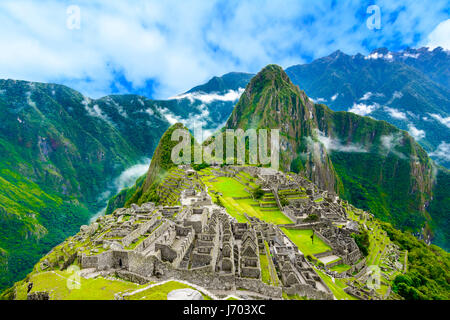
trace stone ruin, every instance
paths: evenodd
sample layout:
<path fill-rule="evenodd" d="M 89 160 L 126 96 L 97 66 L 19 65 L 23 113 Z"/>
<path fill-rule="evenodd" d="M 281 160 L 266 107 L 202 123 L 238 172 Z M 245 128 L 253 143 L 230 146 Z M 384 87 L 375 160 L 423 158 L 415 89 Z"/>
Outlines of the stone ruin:
<path fill-rule="evenodd" d="M 241 288 L 256 292 L 269 298 L 281 298 L 281 293 L 296 294 L 313 299 L 333 299 L 333 294 L 305 257 L 291 240 L 276 226 L 246 215 L 248 223 L 239 223 L 227 213 L 225 209 L 214 204 L 205 189 L 199 189 L 200 185 L 194 183 L 182 190 L 179 196 L 179 206 L 156 206 L 152 202 L 116 210 L 112 215 L 101 217 L 95 223 L 81 228 L 81 232 L 77 237 L 81 240 L 91 237 L 92 247 L 81 249 L 77 256 L 82 268 L 105 272 L 114 272 L 122 277 L 140 283 L 171 278 L 184 280 L 216 290 L 231 290 Z M 308 181 L 300 178 L 288 179 L 285 175 L 253 167 L 245 169 L 237 167 L 250 173 L 259 181 L 266 182 L 266 187 L 274 183 L 271 190 L 277 195 L 282 190 L 302 190 L 306 195 L 307 201 L 294 203 L 282 208 L 286 215 L 295 217 L 293 227 L 306 226 L 315 230 L 315 234 L 331 247 L 332 251 L 325 254 L 340 257 L 344 263 L 352 265 L 359 261 L 362 255 L 350 234 L 354 229 L 344 227 L 338 228 L 334 224 L 346 222 L 345 211 L 335 196 L 320 191 Z M 263 282 L 260 261 L 260 255 L 266 254 L 274 269 L 279 283 L 270 285 Z M 313 213 L 318 215 L 320 221 L 304 223 L 305 211 L 307 216 Z M 226 171 L 232 176 L 235 169 L 231 168 Z M 197 174 L 186 171 L 186 177 Z M 296 207 L 298 211 L 288 212 Z M 319 197 L 322 201 L 316 202 Z"/>

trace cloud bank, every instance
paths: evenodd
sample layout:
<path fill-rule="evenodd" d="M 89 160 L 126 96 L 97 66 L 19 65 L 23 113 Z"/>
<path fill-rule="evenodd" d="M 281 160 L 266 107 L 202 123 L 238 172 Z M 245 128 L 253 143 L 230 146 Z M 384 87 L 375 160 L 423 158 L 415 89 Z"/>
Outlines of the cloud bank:
<path fill-rule="evenodd" d="M 269 63 L 275 63 L 285 67 L 325 56 L 338 49 L 350 54 L 367 54 L 376 48 L 386 46 L 391 50 L 399 50 L 406 46 L 415 46 L 422 42 L 435 45 L 445 38 L 448 23 L 437 25 L 448 18 L 448 0 L 436 0 L 431 7 L 428 3 L 409 0 L 398 2 L 383 0 L 377 2 L 382 14 L 381 30 L 369 30 L 366 25 L 368 3 L 337 1 L 278 0 L 206 1 L 201 0 L 181 1 L 170 0 L 164 1 L 151 0 L 134 2 L 89 0 L 70 1 L 66 0 L 1 0 L 0 5 L 0 78 L 22 79 L 33 81 L 62 83 L 80 91 L 85 95 L 95 98 L 112 93 L 131 93 L 142 92 L 149 97 L 161 99 L 174 96 L 208 80 L 213 76 L 233 71 L 256 72 Z M 68 20 L 74 18 L 66 11 L 72 4 L 80 8 L 80 28 L 68 28 Z"/>
<path fill-rule="evenodd" d="M 450 143 L 445 143 L 447 142 L 442 141 L 439 145 L 436 150 L 428 154 L 432 157 L 433 157 L 437 158 L 437 162 L 443 161 L 450 162 Z"/>
<path fill-rule="evenodd" d="M 353 105 L 348 111 L 362 116 L 366 116 L 368 115 L 379 108 L 380 106 L 376 103 L 369 105 L 362 103 L 354 103 Z"/>
<path fill-rule="evenodd" d="M 365 153 L 369 151 L 361 145 L 352 143 L 343 144 L 341 140 L 334 138 L 326 136 L 322 131 L 316 130 L 316 132 L 318 136 L 319 141 L 324 145 L 327 150 L 332 151 L 344 152 L 359 153 Z"/>

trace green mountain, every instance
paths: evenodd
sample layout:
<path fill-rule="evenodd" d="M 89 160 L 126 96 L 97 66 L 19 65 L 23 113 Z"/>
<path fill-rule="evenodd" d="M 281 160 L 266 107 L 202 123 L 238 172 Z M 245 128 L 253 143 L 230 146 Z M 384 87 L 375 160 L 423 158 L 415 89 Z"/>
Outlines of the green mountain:
<path fill-rule="evenodd" d="M 391 52 L 383 48 L 375 50 L 369 55 L 348 55 L 340 51 L 336 52 L 307 64 L 297 65 L 287 68 L 286 72 L 294 84 L 299 85 L 316 103 L 324 103 L 335 111 L 348 111 L 386 121 L 401 129 L 408 131 L 438 163 L 449 168 L 450 164 L 449 159 L 445 154 L 450 138 L 450 129 L 448 123 L 450 115 L 450 87 L 448 86 L 450 57 L 447 51 L 440 48 L 430 51 L 426 48 L 417 49 L 409 49 L 398 52 Z"/>
<path fill-rule="evenodd" d="M 155 101 L 138 95 L 114 95 L 96 99 L 91 99 L 74 90 L 60 85 L 11 80 L 0 80 L 0 224 L 2 231 L 0 238 L 0 289 L 25 275 L 38 260 L 55 245 L 72 235 L 96 213 L 105 206 L 105 201 L 123 185 L 120 180 L 127 169 L 151 157 L 161 136 L 173 122 L 181 121 L 188 124 L 197 119 L 208 130 L 215 130 L 231 112 L 233 105 L 239 96 L 240 82 L 246 82 L 247 74 L 232 73 L 221 77 L 216 77 L 206 84 L 172 99 Z M 115 198 L 120 204 L 122 195 Z"/>
<path fill-rule="evenodd" d="M 0 82 L 0 222 L 2 231 L 0 237 L 0 246 L 6 261 L 0 272 L 0 288 L 10 284 L 13 280 L 26 274 L 35 262 L 52 247 L 78 230 L 80 225 L 86 222 L 91 214 L 96 208 L 98 194 L 106 188 L 107 182 L 127 167 L 132 165 L 138 155 L 137 148 L 124 140 L 117 129 L 103 120 L 90 115 L 83 103 L 85 99 L 81 94 L 63 86 L 8 80 Z"/>
<path fill-rule="evenodd" d="M 141 204 L 147 202 L 153 202 L 158 203 L 160 200 L 160 194 L 159 190 L 160 184 L 167 176 L 172 168 L 177 166 L 172 162 L 171 157 L 172 149 L 180 142 L 171 140 L 173 132 L 178 129 L 188 130 L 182 123 L 176 123 L 169 128 L 162 136 L 156 149 L 153 155 L 151 163 L 145 178 L 142 183 L 138 181 L 137 184 L 141 184 L 141 186 L 136 188 L 135 193 L 126 201 L 125 205 L 129 206 L 133 203 Z M 190 135 L 192 146 L 194 142 L 194 138 Z M 193 154 L 191 152 L 191 160 Z"/>
<path fill-rule="evenodd" d="M 240 72 L 231 72 L 218 77 L 214 77 L 204 84 L 199 86 L 198 85 L 185 93 L 194 93 L 198 92 L 209 93 L 215 93 L 224 94 L 230 91 L 230 90 L 234 91 L 245 88 L 248 83 L 255 74 L 244 73 Z"/>
<path fill-rule="evenodd" d="M 296 86 L 290 80 L 286 73 L 279 66 L 269 65 L 257 74 L 250 82 L 226 124 L 226 128 L 259 128 L 280 129 L 281 169 L 302 172 L 321 188 L 336 192 L 356 206 L 370 211 L 383 220 L 392 222 L 395 226 L 416 231 L 422 231 L 426 236 L 430 235 L 430 229 L 441 236 L 444 231 L 444 219 L 448 219 L 448 213 L 428 209 L 430 201 L 434 209 L 433 195 L 438 189 L 434 176 L 434 168 L 431 160 L 423 149 L 407 132 L 400 130 L 384 121 L 379 121 L 347 112 L 334 112 L 324 105 L 314 103 Z M 439 244 L 448 248 L 447 238 L 438 236 L 442 240 Z M 441 197 L 448 197 L 448 190 Z"/>
<path fill-rule="evenodd" d="M 314 105 L 300 89 L 293 85 L 284 71 L 276 65 L 269 65 L 260 72 L 251 80 L 232 113 L 226 124 L 226 129 L 240 129 L 280 128 L 281 139 L 280 146 L 281 152 L 280 167 L 286 171 L 290 170 L 297 172 L 304 170 L 314 183 L 323 189 L 334 190 L 339 190 L 339 182 L 333 166 L 323 145 L 316 145 L 310 144 L 306 137 L 315 137 L 317 125 L 311 116 Z M 289 123 L 285 123 L 286 119 L 293 119 Z"/>
<path fill-rule="evenodd" d="M 12 80 L 0 80 L 0 223 L 1 227 L 0 244 L 5 262 L 0 270 L 0 288 L 25 275 L 39 258 L 64 239 L 78 231 L 80 226 L 86 223 L 93 214 L 101 209 L 108 193 L 117 191 L 112 182 L 126 169 L 136 164 L 144 157 L 150 157 L 160 136 L 169 125 L 168 121 L 153 105 L 137 96 L 115 96 L 92 100 L 65 86 Z"/>

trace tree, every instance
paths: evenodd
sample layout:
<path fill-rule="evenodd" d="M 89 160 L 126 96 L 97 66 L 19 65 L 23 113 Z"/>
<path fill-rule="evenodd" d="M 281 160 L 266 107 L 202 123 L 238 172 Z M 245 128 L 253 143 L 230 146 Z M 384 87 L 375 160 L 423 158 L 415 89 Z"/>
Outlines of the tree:
<path fill-rule="evenodd" d="M 225 207 L 224 206 L 219 196 L 216 196 L 216 204 L 221 207 Z"/>
<path fill-rule="evenodd" d="M 364 256 L 368 256 L 369 252 L 368 248 L 369 248 L 370 245 L 369 236 L 366 230 L 365 230 L 358 234 L 353 233 L 352 235 L 351 235 L 354 239 L 358 247 Z"/>
<path fill-rule="evenodd" d="M 280 202 L 281 206 L 285 206 L 289 205 L 289 202 L 284 195 L 279 195 Z"/>
<path fill-rule="evenodd" d="M 264 192 L 261 187 L 262 186 L 258 186 L 258 187 L 254 189 L 253 193 L 253 197 L 256 199 L 261 199 L 263 197 L 264 193 Z"/>

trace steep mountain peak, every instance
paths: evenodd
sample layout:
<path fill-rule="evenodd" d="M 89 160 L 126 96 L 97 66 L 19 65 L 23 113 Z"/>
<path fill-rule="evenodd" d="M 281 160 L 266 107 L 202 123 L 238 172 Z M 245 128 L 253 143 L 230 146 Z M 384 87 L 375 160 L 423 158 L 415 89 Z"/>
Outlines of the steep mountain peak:
<path fill-rule="evenodd" d="M 225 93 L 231 90 L 235 91 L 241 88 L 245 88 L 247 84 L 254 75 L 254 74 L 245 73 L 239 72 L 231 72 L 223 75 L 219 77 L 215 76 L 208 81 L 204 84 L 194 87 L 184 94 L 201 92 L 202 93 Z"/>
<path fill-rule="evenodd" d="M 329 55 L 329 57 L 334 59 L 337 58 L 342 57 L 340 56 L 345 56 L 347 55 L 340 50 L 337 50 L 335 51 Z"/>
<path fill-rule="evenodd" d="M 278 65 L 271 64 L 263 68 L 257 75 L 252 78 L 245 90 L 227 122 L 227 128 L 258 128 L 262 127 L 269 128 L 277 128 L 281 120 L 289 113 L 297 113 L 301 107 L 305 107 L 305 95 L 292 82 L 284 70 Z M 292 104 L 295 100 L 295 105 Z M 299 113 L 304 113 L 304 110 Z"/>
<path fill-rule="evenodd" d="M 142 204 L 140 203 L 151 201 L 158 202 L 158 196 L 156 193 L 156 189 L 159 184 L 167 175 L 171 169 L 177 166 L 172 160 L 171 157 L 172 150 L 180 141 L 173 141 L 172 136 L 173 132 L 178 129 L 183 129 L 188 130 L 182 123 L 175 123 L 167 129 L 161 138 L 152 158 L 150 166 L 146 175 L 145 181 L 141 187 L 136 192 L 127 204 L 136 203 Z M 191 134 L 191 146 L 194 142 L 194 139 Z"/>
<path fill-rule="evenodd" d="M 161 138 L 157 147 L 153 155 L 151 163 L 148 171 L 146 180 L 144 184 L 144 188 L 147 188 L 153 183 L 157 180 L 158 176 L 169 170 L 174 165 L 171 159 L 171 153 L 172 147 L 179 143 L 176 141 L 172 141 L 171 138 L 174 131 L 178 129 L 187 129 L 183 124 L 179 123 L 175 123 L 167 129 Z"/>
<path fill-rule="evenodd" d="M 262 89 L 264 86 L 265 88 L 272 87 L 279 89 L 285 86 L 293 86 L 292 82 L 284 70 L 279 66 L 274 64 L 270 64 L 263 68 L 256 76 L 252 78 L 249 86 L 251 92 L 253 88 Z"/>
<path fill-rule="evenodd" d="M 319 144 L 315 145 L 308 143 L 308 137 L 315 136 L 317 127 L 314 104 L 299 87 L 295 86 L 282 68 L 276 65 L 268 65 L 259 72 L 250 82 L 240 99 L 227 122 L 226 128 L 231 129 L 241 128 L 245 130 L 263 128 L 280 130 L 280 167 L 288 171 L 303 171 L 322 188 L 335 191 L 337 187 L 337 183 L 333 167 L 323 146 Z"/>

